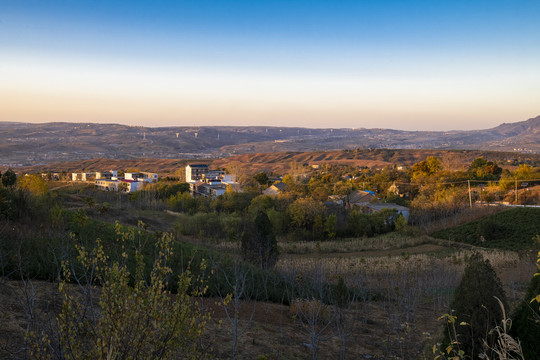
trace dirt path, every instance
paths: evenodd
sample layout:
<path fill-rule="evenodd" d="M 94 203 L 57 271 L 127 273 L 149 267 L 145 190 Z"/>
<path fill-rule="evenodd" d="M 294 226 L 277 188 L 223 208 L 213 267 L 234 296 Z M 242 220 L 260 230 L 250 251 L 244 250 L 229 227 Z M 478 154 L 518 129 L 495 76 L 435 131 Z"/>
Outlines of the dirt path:
<path fill-rule="evenodd" d="M 49 192 L 57 190 L 63 188 L 68 187 L 73 185 L 70 183 L 68 184 L 67 184 L 59 186 L 49 189 Z"/>

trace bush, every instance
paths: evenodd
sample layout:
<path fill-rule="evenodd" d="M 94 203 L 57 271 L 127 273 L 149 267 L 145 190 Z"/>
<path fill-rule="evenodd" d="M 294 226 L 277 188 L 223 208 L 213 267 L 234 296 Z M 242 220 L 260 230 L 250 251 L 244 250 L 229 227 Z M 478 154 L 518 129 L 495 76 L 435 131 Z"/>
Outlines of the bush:
<path fill-rule="evenodd" d="M 355 209 L 350 212 L 347 222 L 347 235 L 355 237 L 368 236 L 374 236 L 374 231 L 372 223 L 371 223 L 369 215 L 365 214 L 361 214 L 358 210 Z"/>
<path fill-rule="evenodd" d="M 325 322 L 329 320 L 331 316 L 331 312 L 329 306 L 319 300 L 315 299 L 308 300 L 304 299 L 294 299 L 289 306 L 289 313 L 291 317 L 298 317 L 302 318 L 317 317 L 319 322 Z"/>
<path fill-rule="evenodd" d="M 476 234 L 480 241 L 482 242 L 495 239 L 499 234 L 501 230 L 498 224 L 491 218 L 487 218 L 482 220 L 478 222 Z"/>
<path fill-rule="evenodd" d="M 211 213 L 197 213 L 192 216 L 185 214 L 178 215 L 178 222 L 174 225 L 174 230 L 177 235 L 186 235 L 202 237 L 209 237 L 219 239 L 225 239 L 234 240 L 241 233 L 242 217 L 236 214 L 221 214 L 213 212 Z"/>
<path fill-rule="evenodd" d="M 535 302 L 531 302 L 531 300 L 536 298 L 537 295 L 540 295 L 540 269 L 531 280 L 525 297 L 516 310 L 513 316 L 513 325 L 511 330 L 511 334 L 519 339 L 521 342 L 525 359 L 540 359 L 540 313 L 539 304 Z"/>

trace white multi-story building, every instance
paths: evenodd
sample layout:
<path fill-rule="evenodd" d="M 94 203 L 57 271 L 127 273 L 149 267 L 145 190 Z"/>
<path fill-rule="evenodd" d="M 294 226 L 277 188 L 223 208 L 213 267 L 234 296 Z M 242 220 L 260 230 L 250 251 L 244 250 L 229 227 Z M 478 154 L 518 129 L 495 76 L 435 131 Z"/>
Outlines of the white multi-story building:
<path fill-rule="evenodd" d="M 186 166 L 186 182 L 190 183 L 199 181 L 199 180 L 203 179 L 203 175 L 207 174 L 209 172 L 208 165 L 202 164 L 190 164 Z"/>

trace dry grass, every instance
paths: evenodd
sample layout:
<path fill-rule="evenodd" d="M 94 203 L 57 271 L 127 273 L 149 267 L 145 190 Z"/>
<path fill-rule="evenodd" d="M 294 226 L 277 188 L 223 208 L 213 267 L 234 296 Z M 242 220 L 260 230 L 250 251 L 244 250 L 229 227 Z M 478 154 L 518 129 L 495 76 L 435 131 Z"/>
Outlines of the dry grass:
<path fill-rule="evenodd" d="M 518 253 L 510 251 L 488 250 L 455 250 L 446 256 L 440 257 L 435 254 L 409 254 L 404 252 L 400 255 L 378 256 L 338 256 L 341 254 L 318 256 L 314 254 L 307 256 L 282 256 L 277 264 L 277 270 L 287 272 L 293 271 L 305 273 L 311 272 L 316 268 L 335 276 L 353 276 L 357 273 L 377 274 L 382 272 L 399 273 L 405 271 L 428 271 L 433 268 L 450 268 L 454 271 L 461 273 L 473 252 L 480 252 L 492 265 L 497 271 L 503 273 L 514 269 L 533 268 L 533 262 L 522 258 Z"/>
<path fill-rule="evenodd" d="M 329 241 L 313 242 L 299 241 L 301 242 L 280 242 L 279 246 L 281 254 L 294 254 L 343 253 L 369 251 L 378 250 L 401 249 L 426 244 L 440 244 L 441 241 L 425 236 L 413 237 L 404 235 L 397 233 L 390 233 L 379 236 L 370 238 L 352 238 Z"/>
<path fill-rule="evenodd" d="M 411 248 L 426 244 L 431 244 L 439 246 L 449 243 L 439 239 L 435 239 L 428 236 L 408 236 L 397 233 L 389 233 L 377 237 L 367 238 L 368 237 L 356 238 L 351 238 L 328 241 L 279 241 L 278 243 L 280 254 L 304 254 L 308 255 L 327 254 L 351 253 L 375 251 L 385 251 L 405 249 Z M 232 252 L 240 249 L 240 242 L 232 242 L 224 241 L 214 245 L 216 249 Z"/>

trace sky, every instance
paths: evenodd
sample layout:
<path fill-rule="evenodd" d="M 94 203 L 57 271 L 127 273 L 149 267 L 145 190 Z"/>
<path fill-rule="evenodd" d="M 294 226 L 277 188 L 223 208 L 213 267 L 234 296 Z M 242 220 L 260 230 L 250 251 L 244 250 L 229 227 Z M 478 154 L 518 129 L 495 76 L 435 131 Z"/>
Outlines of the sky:
<path fill-rule="evenodd" d="M 113 123 L 150 126 L 191 126 L 232 125 L 297 126 L 317 128 L 388 128 L 408 130 L 462 130 L 490 128 L 503 123 L 522 121 L 540 114 L 540 1 L 387 0 L 356 1 L 288 0 L 215 1 L 199 0 L 112 1 L 100 0 L 0 0 L 0 121 L 43 122 L 59 121 Z"/>

